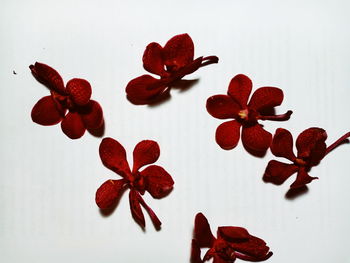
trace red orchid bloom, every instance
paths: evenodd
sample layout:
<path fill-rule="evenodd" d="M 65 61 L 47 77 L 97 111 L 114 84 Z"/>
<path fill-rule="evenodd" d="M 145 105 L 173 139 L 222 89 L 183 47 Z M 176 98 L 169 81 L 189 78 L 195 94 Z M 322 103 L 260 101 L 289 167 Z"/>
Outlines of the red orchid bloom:
<path fill-rule="evenodd" d="M 151 165 L 140 171 L 140 168 L 146 165 L 151 164 L 157 161 L 160 154 L 160 150 L 157 142 L 150 140 L 143 140 L 136 145 L 133 152 L 133 167 L 131 171 L 126 158 L 126 152 L 123 146 L 117 141 L 111 138 L 104 138 L 101 143 L 99 149 L 100 158 L 105 166 L 120 175 L 123 179 L 115 180 L 108 180 L 99 187 L 96 193 L 96 204 L 103 210 L 112 208 L 119 200 L 124 191 L 128 188 L 130 189 L 129 196 L 130 207 L 132 215 L 136 222 L 143 228 L 145 227 L 145 221 L 143 213 L 141 209 L 141 204 L 149 214 L 156 229 L 160 229 L 161 222 L 151 208 L 146 204 L 141 195 L 148 191 L 153 198 L 159 199 L 164 197 L 170 193 L 173 188 L 174 182 L 172 178 L 162 167 L 155 165 Z"/>
<path fill-rule="evenodd" d="M 61 122 L 61 129 L 69 138 L 76 139 L 81 138 L 87 129 L 92 132 L 102 127 L 104 122 L 102 109 L 98 102 L 90 99 L 92 92 L 92 90 L 89 82 L 83 79 L 76 78 L 69 80 L 65 88 L 63 80 L 57 71 L 45 64 L 36 62 L 35 65 L 30 65 L 29 67 L 34 77 L 43 84 L 50 90 L 51 95 L 41 98 L 34 106 L 31 113 L 32 120 L 36 123 L 47 126 L 50 125 L 54 125 Z"/>
<path fill-rule="evenodd" d="M 191 263 L 202 263 L 213 258 L 213 263 L 233 263 L 237 258 L 242 260 L 258 262 L 266 260 L 271 257 L 273 253 L 269 251 L 269 247 L 267 246 L 265 241 L 257 237 L 250 235 L 246 229 L 241 227 L 228 226 L 218 227 L 217 234 L 217 238 L 214 237 L 211 231 L 210 226 L 206 218 L 202 213 L 198 213 L 195 218 L 194 237 L 192 241 L 191 258 Z M 201 248 L 209 248 L 202 260 L 201 258 Z"/>
<path fill-rule="evenodd" d="M 126 88 L 127 98 L 134 104 L 149 104 L 158 100 L 169 91 L 172 85 L 177 81 L 181 79 L 186 75 L 193 73 L 199 68 L 214 63 L 218 63 L 218 57 L 215 56 L 201 57 L 194 59 L 194 45 L 191 37 L 187 34 L 181 34 L 175 36 L 168 41 L 164 47 L 155 42 L 150 43 L 146 48 L 143 55 L 143 65 L 144 69 L 151 73 L 158 75 L 160 79 L 155 78 L 149 75 L 143 75 L 132 80 L 128 84 Z"/>
<path fill-rule="evenodd" d="M 279 115 L 274 115 L 274 108 L 282 103 L 283 99 L 283 90 L 273 87 L 262 87 L 256 90 L 251 97 L 248 104 L 248 99 L 252 89 L 252 82 L 246 75 L 240 74 L 233 77 L 229 85 L 227 95 L 216 95 L 208 98 L 206 106 L 209 113 L 214 117 L 220 119 L 228 119 L 233 118 L 234 120 L 225 122 L 218 126 L 216 133 L 216 141 L 220 147 L 226 150 L 233 149 L 238 143 L 240 136 L 240 129 L 242 125 L 242 142 L 247 151 L 255 155 L 260 155 L 265 153 L 270 146 L 272 138 L 271 134 L 262 128 L 258 121 L 261 120 L 267 120 L 284 121 L 289 119 L 292 111 Z"/>
<path fill-rule="evenodd" d="M 317 165 L 328 153 L 342 143 L 346 141 L 349 136 L 350 138 L 350 132 L 344 135 L 331 145 L 327 147 L 325 142 L 327 138 L 327 134 L 325 130 L 320 128 L 311 128 L 307 129 L 300 134 L 296 141 L 297 155 L 296 157 L 293 151 L 293 137 L 289 131 L 281 128 L 277 129 L 272 142 L 271 151 L 276 157 L 283 157 L 291 161 L 291 164 L 280 162 L 272 159 L 268 164 L 263 177 L 264 181 L 279 185 L 283 184 L 287 179 L 295 173 L 297 173 L 296 179 L 289 188 L 294 189 L 302 187 L 314 180 L 319 178 L 309 176 L 308 173 L 312 167 Z"/>

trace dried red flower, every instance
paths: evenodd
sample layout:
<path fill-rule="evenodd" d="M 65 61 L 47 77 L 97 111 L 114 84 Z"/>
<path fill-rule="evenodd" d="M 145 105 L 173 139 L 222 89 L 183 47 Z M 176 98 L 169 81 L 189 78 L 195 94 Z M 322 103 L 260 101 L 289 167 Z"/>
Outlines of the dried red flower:
<path fill-rule="evenodd" d="M 217 238 L 214 237 L 211 231 L 210 226 L 206 218 L 202 213 L 198 213 L 195 218 L 194 237 L 192 240 L 191 259 L 191 263 L 201 263 L 210 260 L 212 257 L 214 263 L 223 263 L 227 262 L 230 263 L 234 262 L 237 258 L 248 261 L 254 261 L 254 262 L 266 260 L 271 257 L 273 253 L 269 251 L 269 247 L 267 246 L 265 241 L 257 237 L 250 235 L 246 229 L 241 227 L 227 226 L 218 227 L 217 234 Z M 201 258 L 201 248 L 209 248 L 202 260 Z"/>
<path fill-rule="evenodd" d="M 61 121 L 61 129 L 70 139 L 77 139 L 82 137 L 86 130 L 93 132 L 94 131 L 101 128 L 104 122 L 102 109 L 98 102 L 90 99 L 92 92 L 91 86 L 89 82 L 83 79 L 76 78 L 69 80 L 65 88 L 62 78 L 56 70 L 45 64 L 37 62 L 33 65 L 30 65 L 29 67 L 34 77 L 50 90 L 51 95 L 41 98 L 34 106 L 31 113 L 32 120 L 36 123 L 47 126 L 57 124 Z"/>
<path fill-rule="evenodd" d="M 194 59 L 194 45 L 191 37 L 187 34 L 181 34 L 173 37 L 168 41 L 164 47 L 157 43 L 153 42 L 148 45 L 145 50 L 143 56 L 143 66 L 146 71 L 158 75 L 160 79 L 155 78 L 149 75 L 143 75 L 132 80 L 128 84 L 126 88 L 127 99 L 134 104 L 140 105 L 153 103 L 163 97 L 168 92 L 175 82 L 181 79 L 186 75 L 193 73 L 199 68 L 214 63 L 218 63 L 218 57 L 215 56 L 201 57 Z"/>
<path fill-rule="evenodd" d="M 119 200 L 124 191 L 128 188 L 130 189 L 129 198 L 131 213 L 136 222 L 143 228 L 145 227 L 145 221 L 141 206 L 143 206 L 149 214 L 156 229 L 160 228 L 161 222 L 151 208 L 146 204 L 141 195 L 144 195 L 145 191 L 149 192 L 153 198 L 159 199 L 164 197 L 170 193 L 173 188 L 174 182 L 172 178 L 161 166 L 151 165 L 140 171 L 140 168 L 146 165 L 151 164 L 157 161 L 160 154 L 160 150 L 157 142 L 150 140 L 143 140 L 136 145 L 133 152 L 133 167 L 131 171 L 126 158 L 126 153 L 124 147 L 117 141 L 111 138 L 104 138 L 101 143 L 99 149 L 100 158 L 105 166 L 120 175 L 123 179 L 115 180 L 108 180 L 99 187 L 96 193 L 96 203 L 100 209 L 104 210 L 112 208 Z"/>
<path fill-rule="evenodd" d="M 256 90 L 251 97 L 248 104 L 248 99 L 252 89 L 252 82 L 246 75 L 240 74 L 233 77 L 229 85 L 227 95 L 216 95 L 208 98 L 206 106 L 208 112 L 214 117 L 220 119 L 235 119 L 219 125 L 216 131 L 216 141 L 222 149 L 229 150 L 235 148 L 239 141 L 240 135 L 240 129 L 242 125 L 242 142 L 247 151 L 255 155 L 263 155 L 271 145 L 272 135 L 264 129 L 258 122 L 260 120 L 265 120 L 284 121 L 289 119 L 292 111 L 279 115 L 274 115 L 274 108 L 282 103 L 283 99 L 283 90 L 273 87 L 262 87 Z"/>
<path fill-rule="evenodd" d="M 272 159 L 268 164 L 263 177 L 264 181 L 279 185 L 284 183 L 291 175 L 297 172 L 296 180 L 291 184 L 290 188 L 294 189 L 302 187 L 314 180 L 319 178 L 309 176 L 308 173 L 312 167 L 317 165 L 328 153 L 342 143 L 346 141 L 349 136 L 350 138 L 350 132 L 345 134 L 334 143 L 327 147 L 325 142 L 327 138 L 327 134 L 325 130 L 320 128 L 311 128 L 307 129 L 300 134 L 296 140 L 297 156 L 294 155 L 293 148 L 293 138 L 290 132 L 281 128 L 277 129 L 272 141 L 271 148 L 271 152 L 278 157 L 283 157 L 291 161 L 291 164 L 280 162 Z"/>

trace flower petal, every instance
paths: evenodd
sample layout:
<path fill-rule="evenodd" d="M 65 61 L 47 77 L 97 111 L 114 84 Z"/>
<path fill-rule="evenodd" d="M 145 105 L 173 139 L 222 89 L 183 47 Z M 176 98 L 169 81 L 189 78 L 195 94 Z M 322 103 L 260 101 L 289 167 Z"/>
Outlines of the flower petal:
<path fill-rule="evenodd" d="M 194 55 L 194 46 L 193 42 L 191 38 L 188 34 L 181 34 L 173 37 L 167 42 L 163 49 L 163 57 L 164 63 L 167 67 L 168 70 L 172 72 L 177 70 L 185 66 L 193 61 Z"/>
<path fill-rule="evenodd" d="M 233 149 L 238 143 L 240 136 L 240 130 L 241 124 L 235 120 L 231 121 L 225 122 L 218 126 L 217 130 L 216 131 L 216 141 L 219 146 L 223 149 L 228 150 Z"/>
<path fill-rule="evenodd" d="M 308 160 L 308 164 L 312 166 L 318 164 L 321 159 L 325 156 L 326 150 L 326 144 L 325 142 L 327 138 L 327 134 L 325 130 L 320 128 L 309 128 L 301 133 L 298 137 L 296 141 L 296 145 L 298 152 L 298 158 L 303 158 Z"/>
<path fill-rule="evenodd" d="M 245 242 L 235 243 L 230 243 L 233 249 L 238 251 L 239 252 L 249 256 L 253 257 L 253 260 L 262 260 L 266 258 L 267 256 L 269 257 L 271 256 L 269 252 L 269 247 L 267 246 L 265 241 L 257 237 L 250 235 L 250 236 L 249 240 Z M 239 257 L 239 254 L 236 254 L 237 257 Z"/>
<path fill-rule="evenodd" d="M 70 138 L 73 139 L 77 139 L 83 136 L 85 132 L 86 129 L 80 115 L 76 112 L 69 112 L 62 121 L 61 124 L 61 128 L 64 133 Z"/>
<path fill-rule="evenodd" d="M 66 91 L 70 96 L 74 103 L 80 106 L 87 104 L 90 100 L 92 92 L 92 89 L 90 83 L 84 79 L 75 78 L 70 80 L 67 84 Z"/>
<path fill-rule="evenodd" d="M 53 125 L 58 123 L 62 120 L 62 116 L 58 110 L 56 106 L 56 102 L 53 100 L 51 96 L 46 96 L 42 98 L 34 105 L 34 106 L 31 112 L 31 117 L 33 121 L 33 122 L 38 123 L 38 124 L 47 126 L 48 125 Z"/>
<path fill-rule="evenodd" d="M 156 79 L 149 75 L 143 75 L 130 81 L 126 87 L 126 91 L 128 100 L 134 104 L 147 104 L 152 102 L 159 96 L 166 91 L 168 83 L 163 80 Z"/>
<path fill-rule="evenodd" d="M 119 179 L 121 180 L 108 180 L 101 185 L 97 190 L 95 199 L 96 203 L 100 209 L 108 209 L 112 207 L 118 200 L 123 192 L 123 187 L 125 183 L 123 179 Z"/>
<path fill-rule="evenodd" d="M 230 255 L 230 261 L 228 261 L 224 259 L 218 255 L 214 255 L 213 263 L 223 263 L 232 262 L 234 261 L 231 261 L 235 259 L 232 259 L 232 255 Z"/>
<path fill-rule="evenodd" d="M 281 104 L 283 100 L 283 92 L 281 89 L 273 87 L 261 87 L 254 92 L 251 98 L 249 104 L 250 109 L 254 109 L 259 112 L 263 110 L 272 108 Z"/>
<path fill-rule="evenodd" d="M 294 161 L 296 157 L 295 156 L 293 150 L 293 138 L 291 134 L 288 130 L 280 128 L 278 128 L 273 138 L 271 146 L 271 151 L 275 156 L 279 157 L 283 157 L 290 160 L 290 161 Z"/>
<path fill-rule="evenodd" d="M 250 236 L 248 232 L 245 228 L 239 227 L 228 226 L 224 226 L 222 227 L 218 227 L 218 237 L 220 237 L 229 242 L 242 242 L 248 240 Z"/>
<path fill-rule="evenodd" d="M 154 163 L 158 160 L 160 153 L 160 149 L 158 143 L 152 140 L 143 140 L 136 145 L 133 152 L 133 172 L 135 172 L 139 170 L 139 168 L 145 165 Z"/>
<path fill-rule="evenodd" d="M 209 114 L 210 114 L 214 117 L 220 119 L 235 118 L 240 110 L 239 106 L 230 96 L 226 95 L 214 95 L 216 96 L 212 96 L 207 99 L 206 107 Z"/>
<path fill-rule="evenodd" d="M 232 78 L 230 82 L 228 90 L 228 95 L 230 96 L 240 105 L 241 109 L 245 109 L 247 105 L 248 99 L 252 89 L 252 81 L 246 76 L 242 74 L 239 74 Z"/>
<path fill-rule="evenodd" d="M 252 126 L 243 126 L 242 131 L 242 142 L 245 148 L 249 151 L 262 153 L 266 152 L 269 147 L 270 147 L 272 139 L 272 135 L 261 127 L 260 123 Z"/>
<path fill-rule="evenodd" d="M 126 158 L 126 152 L 123 146 L 117 141 L 111 138 L 104 138 L 101 143 L 99 147 L 99 154 L 102 161 L 105 166 L 110 169 L 117 173 L 123 177 L 126 177 L 131 172 Z"/>
<path fill-rule="evenodd" d="M 201 251 L 199 246 L 196 240 L 194 239 L 192 239 L 191 248 L 191 254 L 190 263 L 202 263 L 203 261 L 201 259 Z"/>
<path fill-rule="evenodd" d="M 54 69 L 47 65 L 42 63 L 37 62 L 33 65 L 30 65 L 29 67 L 33 75 L 36 79 L 47 87 L 51 90 L 53 90 L 61 94 L 65 93 L 65 89 L 63 80 L 59 73 Z"/>
<path fill-rule="evenodd" d="M 146 190 L 155 198 L 162 198 L 169 194 L 173 188 L 174 182 L 171 176 L 165 170 L 165 169 L 159 166 L 155 165 L 151 165 L 146 168 L 141 172 L 141 176 L 143 176 L 145 180 L 146 184 Z"/>
<path fill-rule="evenodd" d="M 271 160 L 268 164 L 265 171 L 263 178 L 264 182 L 270 182 L 274 184 L 279 185 L 283 184 L 288 178 L 300 169 L 296 165 L 292 164 L 288 164 L 273 160 Z"/>
<path fill-rule="evenodd" d="M 207 219 L 206 218 L 202 213 L 198 213 L 195 218 L 194 233 L 194 238 L 197 242 L 198 246 L 202 248 L 206 247 L 209 248 L 214 244 L 215 238 L 212 233 L 210 229 L 210 226 Z"/>
<path fill-rule="evenodd" d="M 129 196 L 129 200 L 130 208 L 132 215 L 136 222 L 143 228 L 145 227 L 145 221 L 143 213 L 140 205 L 139 198 L 138 199 L 139 194 L 138 192 L 134 190 L 130 190 Z"/>
<path fill-rule="evenodd" d="M 162 56 L 162 49 L 163 49 L 158 43 L 152 42 L 146 48 L 143 55 L 143 65 L 144 69 L 151 73 L 152 73 L 156 74 L 160 76 L 164 76 L 166 73 Z"/>
<path fill-rule="evenodd" d="M 103 125 L 103 112 L 101 107 L 99 103 L 93 100 L 90 100 L 88 104 L 83 107 L 82 108 L 79 112 L 86 128 L 89 129 L 97 129 Z"/>
<path fill-rule="evenodd" d="M 141 195 L 139 193 L 138 195 L 138 199 L 140 204 L 145 208 L 151 219 L 153 224 L 157 230 L 161 230 L 160 229 L 162 223 L 161 222 L 155 213 L 146 203 L 143 199 Z"/>
<path fill-rule="evenodd" d="M 318 179 L 318 177 L 312 177 L 306 172 L 304 168 L 300 168 L 302 169 L 299 169 L 297 177 L 295 181 L 291 184 L 290 188 L 294 188 L 293 189 L 302 187 L 311 182 L 315 179 Z"/>

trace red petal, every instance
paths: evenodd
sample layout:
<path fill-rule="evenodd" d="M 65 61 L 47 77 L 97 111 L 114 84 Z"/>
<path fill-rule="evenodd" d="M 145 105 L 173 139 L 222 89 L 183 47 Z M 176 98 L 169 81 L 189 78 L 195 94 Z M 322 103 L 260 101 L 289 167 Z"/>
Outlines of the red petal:
<path fill-rule="evenodd" d="M 62 94 L 63 93 L 65 93 L 65 89 L 63 80 L 59 73 L 54 69 L 47 65 L 42 63 L 36 62 L 35 65 L 30 65 L 29 67 L 32 73 L 36 79 L 50 89 Z"/>
<path fill-rule="evenodd" d="M 74 103 L 80 106 L 84 105 L 88 103 L 91 97 L 92 91 L 90 83 L 83 79 L 75 78 L 70 80 L 67 84 L 66 90 L 69 95 L 70 93 L 70 98 L 72 99 Z"/>
<path fill-rule="evenodd" d="M 304 168 L 300 168 L 302 169 L 299 169 L 297 177 L 295 181 L 291 184 L 290 188 L 298 188 L 302 187 L 311 182 L 315 179 L 318 179 L 318 177 L 313 177 L 309 176 L 307 172 L 306 172 Z"/>
<path fill-rule="evenodd" d="M 162 167 L 155 165 L 151 165 L 144 169 L 141 173 L 141 174 L 144 178 L 146 182 L 146 190 L 155 198 L 162 198 L 169 194 L 173 188 L 174 182 L 172 178 Z"/>
<path fill-rule="evenodd" d="M 62 117 L 56 106 L 56 102 L 53 100 L 51 96 L 46 96 L 42 98 L 34 105 L 34 106 L 31 113 L 31 117 L 33 121 L 33 122 L 37 123 L 41 125 L 53 125 L 59 123 L 62 119 Z"/>
<path fill-rule="evenodd" d="M 143 75 L 134 79 L 129 82 L 126 88 L 127 97 L 129 101 L 135 104 L 146 104 L 150 103 L 163 93 L 167 88 L 168 83 L 163 80 L 156 79 L 149 75 Z"/>
<path fill-rule="evenodd" d="M 83 122 L 80 115 L 76 112 L 69 112 L 62 121 L 61 124 L 61 128 L 64 133 L 70 138 L 73 139 L 77 139 L 83 136 L 86 130 Z"/>
<path fill-rule="evenodd" d="M 232 79 L 229 85 L 228 91 L 228 95 L 229 95 L 241 106 L 241 110 L 246 108 L 248 99 L 252 89 L 252 81 L 246 76 L 242 74 L 239 74 L 232 78 Z"/>
<path fill-rule="evenodd" d="M 162 56 L 162 48 L 158 43 L 152 42 L 146 48 L 143 55 L 143 65 L 144 69 L 151 73 L 158 74 L 156 75 L 162 76 L 166 74 L 166 73 Z"/>
<path fill-rule="evenodd" d="M 125 183 L 123 179 L 119 180 L 108 180 L 101 185 L 97 190 L 95 199 L 96 203 L 100 209 L 108 209 L 112 207 L 118 200 L 123 192 L 123 187 Z"/>
<path fill-rule="evenodd" d="M 154 141 L 150 140 L 143 140 L 136 145 L 133 152 L 133 172 L 136 172 L 141 167 L 148 164 L 151 164 L 157 161 L 159 157 L 160 153 L 160 149 L 158 144 Z"/>
<path fill-rule="evenodd" d="M 146 204 L 141 195 L 138 194 L 138 199 L 141 205 L 145 208 L 149 215 L 151 219 L 153 224 L 157 230 L 160 230 L 161 224 L 161 222 L 153 210 Z"/>
<path fill-rule="evenodd" d="M 265 131 L 259 124 L 257 124 L 253 126 L 246 126 L 242 128 L 242 142 L 245 148 L 249 151 L 263 153 L 267 151 L 271 144 L 272 136 L 269 132 Z"/>
<path fill-rule="evenodd" d="M 211 229 L 210 231 L 210 226 L 206 218 L 202 213 L 198 213 L 195 218 L 194 234 L 194 238 L 197 242 L 198 246 L 202 248 L 205 247 L 210 248 L 213 244 L 215 240 L 215 238 L 212 234 Z"/>
<path fill-rule="evenodd" d="M 317 164 L 325 155 L 326 151 L 326 146 L 325 141 L 327 138 L 327 134 L 325 130 L 320 128 L 309 128 L 301 133 L 298 137 L 296 141 L 296 145 L 298 152 L 298 158 L 308 159 L 308 164 L 312 166 Z"/>
<path fill-rule="evenodd" d="M 207 99 L 206 107 L 208 112 L 214 117 L 220 119 L 235 118 L 240 110 L 239 106 L 230 96 L 226 95 L 214 95 L 216 96 L 212 96 Z"/>
<path fill-rule="evenodd" d="M 272 87 L 261 87 L 254 92 L 251 98 L 249 103 L 249 107 L 258 111 L 264 110 L 267 109 L 272 108 L 281 104 L 283 100 L 283 92 L 281 89 Z"/>
<path fill-rule="evenodd" d="M 261 260 L 265 259 L 268 254 L 270 258 L 269 248 L 270 247 L 266 246 L 266 242 L 263 240 L 259 238 L 254 236 L 250 236 L 249 241 L 240 243 L 230 243 L 233 249 L 252 257 L 256 260 Z M 239 256 L 239 255 L 240 254 L 236 255 Z"/>
<path fill-rule="evenodd" d="M 191 254 L 190 263 L 202 263 L 203 261 L 201 259 L 201 251 L 199 246 L 196 240 L 194 239 L 192 239 L 191 248 Z"/>
<path fill-rule="evenodd" d="M 130 170 L 126 157 L 126 152 L 123 146 L 117 141 L 111 138 L 104 138 L 101 143 L 99 147 L 99 154 L 102 161 L 105 166 L 110 169 L 122 176 L 125 177 L 129 174 L 130 174 Z"/>
<path fill-rule="evenodd" d="M 230 257 L 230 261 L 228 261 L 224 259 L 217 255 L 214 255 L 213 263 L 222 263 L 233 262 L 232 259 L 233 261 L 231 254 Z"/>
<path fill-rule="evenodd" d="M 270 182 L 274 184 L 279 185 L 283 184 L 288 178 L 296 172 L 299 170 L 298 166 L 292 164 L 288 164 L 273 160 L 271 160 L 268 164 L 268 165 L 265 171 L 263 178 L 265 182 Z"/>
<path fill-rule="evenodd" d="M 241 124 L 235 120 L 231 121 L 225 122 L 218 126 L 218 127 L 216 131 L 216 141 L 219 146 L 224 149 L 227 150 L 233 149 L 238 143 L 240 136 L 240 130 Z"/>
<path fill-rule="evenodd" d="M 103 125 L 103 112 L 101 107 L 99 103 L 93 100 L 90 100 L 88 104 L 82 108 L 79 112 L 86 128 L 89 129 L 97 129 Z"/>
<path fill-rule="evenodd" d="M 220 237 L 230 242 L 242 242 L 248 240 L 250 236 L 247 230 L 246 229 L 241 227 L 226 226 L 224 227 L 218 227 L 218 237 Z"/>
<path fill-rule="evenodd" d="M 288 130 L 280 128 L 278 128 L 273 138 L 271 146 L 271 151 L 275 156 L 279 157 L 283 157 L 288 159 L 292 161 L 294 161 L 296 157 L 295 156 L 293 152 L 293 138 L 291 134 Z"/>
<path fill-rule="evenodd" d="M 194 57 L 194 45 L 192 40 L 188 34 L 180 34 L 182 35 L 177 35 L 170 39 L 166 44 L 163 49 L 163 55 L 164 63 L 167 67 L 169 71 L 176 71 L 181 68 L 192 62 Z"/>
<path fill-rule="evenodd" d="M 143 213 L 141 209 L 140 203 L 138 198 L 139 194 L 138 192 L 134 190 L 130 190 L 129 196 L 129 200 L 130 208 L 132 215 L 136 222 L 143 228 L 145 227 L 145 221 Z"/>

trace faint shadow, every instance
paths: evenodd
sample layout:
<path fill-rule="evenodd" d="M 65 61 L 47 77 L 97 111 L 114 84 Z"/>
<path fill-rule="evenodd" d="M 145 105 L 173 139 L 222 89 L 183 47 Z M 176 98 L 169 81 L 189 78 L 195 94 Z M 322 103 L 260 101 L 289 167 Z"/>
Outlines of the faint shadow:
<path fill-rule="evenodd" d="M 175 82 L 171 85 L 171 88 L 178 89 L 181 91 L 179 92 L 184 92 L 188 90 L 193 87 L 193 86 L 199 82 L 199 81 L 198 77 L 197 79 L 187 80 L 179 80 Z"/>
<path fill-rule="evenodd" d="M 309 191 L 309 189 L 305 184 L 304 186 L 294 189 L 293 188 L 289 189 L 285 195 L 285 199 L 289 200 L 293 200 L 305 194 Z"/>
<path fill-rule="evenodd" d="M 87 129 L 88 131 L 92 136 L 100 138 L 104 136 L 105 132 L 105 122 L 103 119 L 103 123 L 99 128 L 95 129 Z"/>
<path fill-rule="evenodd" d="M 170 88 L 167 88 L 162 94 L 158 96 L 153 100 L 149 103 L 147 105 L 148 107 L 153 108 L 161 105 L 162 104 L 166 103 L 166 102 L 170 101 L 171 97 L 170 90 Z"/>

